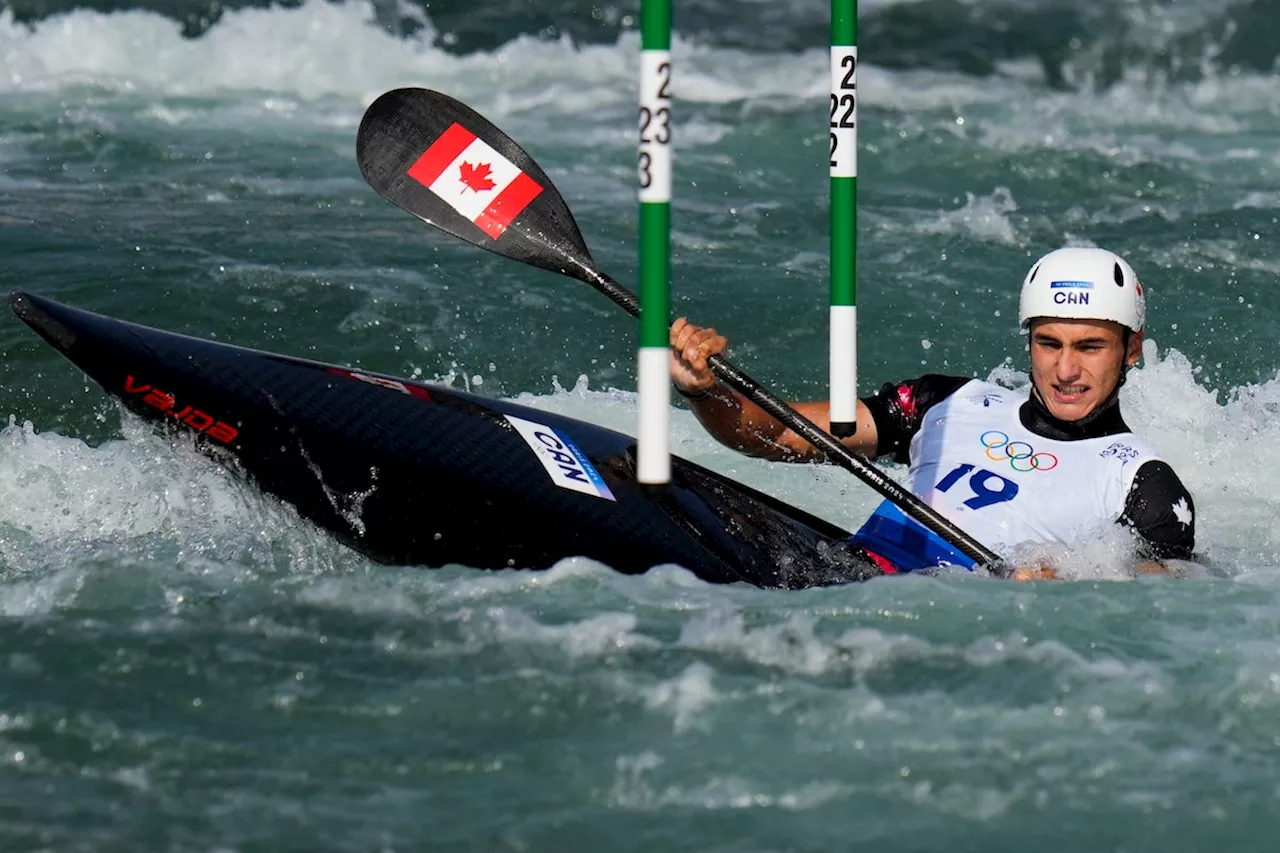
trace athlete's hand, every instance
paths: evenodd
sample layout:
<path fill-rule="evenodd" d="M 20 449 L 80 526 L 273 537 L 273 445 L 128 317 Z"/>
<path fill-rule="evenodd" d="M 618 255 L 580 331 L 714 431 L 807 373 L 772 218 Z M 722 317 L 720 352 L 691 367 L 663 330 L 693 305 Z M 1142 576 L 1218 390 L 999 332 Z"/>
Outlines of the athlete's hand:
<path fill-rule="evenodd" d="M 671 377 L 677 388 L 687 394 L 696 394 L 707 391 L 716 385 L 717 379 L 707 363 L 710 357 L 724 352 L 728 344 L 727 339 L 711 328 L 703 328 L 689 323 L 681 316 L 670 326 L 670 365 Z"/>
<path fill-rule="evenodd" d="M 1024 582 L 1038 580 L 1056 580 L 1058 577 L 1055 569 L 1050 566 L 1043 564 L 1031 565 L 1019 566 L 1010 577 L 1015 581 Z"/>

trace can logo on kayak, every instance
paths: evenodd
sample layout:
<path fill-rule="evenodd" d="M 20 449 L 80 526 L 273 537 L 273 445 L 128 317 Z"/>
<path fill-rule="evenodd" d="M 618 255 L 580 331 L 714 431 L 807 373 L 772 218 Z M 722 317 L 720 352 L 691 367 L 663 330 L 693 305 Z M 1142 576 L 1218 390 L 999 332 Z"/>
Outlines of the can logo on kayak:
<path fill-rule="evenodd" d="M 179 407 L 173 395 L 165 392 L 149 384 L 139 382 L 130 374 L 125 381 L 125 392 L 132 397 L 141 396 L 142 402 L 158 410 L 196 431 L 224 444 L 228 444 L 238 436 L 238 429 L 190 405 Z"/>
<path fill-rule="evenodd" d="M 559 487 L 613 501 L 617 501 L 601 476 L 578 447 L 566 436 L 545 425 L 506 414 L 505 419 L 511 424 L 534 452 L 554 483 Z"/>

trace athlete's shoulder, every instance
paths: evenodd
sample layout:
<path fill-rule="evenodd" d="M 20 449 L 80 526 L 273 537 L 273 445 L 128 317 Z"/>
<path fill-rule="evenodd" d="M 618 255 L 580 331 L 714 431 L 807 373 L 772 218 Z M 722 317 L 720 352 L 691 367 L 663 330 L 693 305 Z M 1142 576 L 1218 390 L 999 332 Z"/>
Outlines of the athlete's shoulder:
<path fill-rule="evenodd" d="M 905 462 L 907 450 L 912 436 L 919 431 L 926 411 L 977 380 L 940 374 L 926 374 L 915 379 L 885 383 L 877 394 L 862 398 L 876 425 L 878 440 L 877 456 L 893 454 L 896 461 Z"/>
<path fill-rule="evenodd" d="M 904 384 L 909 384 L 914 390 L 917 395 L 932 397 L 935 402 L 950 396 L 961 390 L 972 386 L 977 387 L 987 384 L 979 380 L 969 377 L 965 377 L 942 374 L 925 374 Z"/>
<path fill-rule="evenodd" d="M 878 395 L 892 399 L 907 413 L 919 416 L 936 404 L 971 386 L 977 387 L 983 385 L 981 381 L 970 378 L 940 374 L 926 374 L 916 378 L 897 382 L 884 383 Z"/>

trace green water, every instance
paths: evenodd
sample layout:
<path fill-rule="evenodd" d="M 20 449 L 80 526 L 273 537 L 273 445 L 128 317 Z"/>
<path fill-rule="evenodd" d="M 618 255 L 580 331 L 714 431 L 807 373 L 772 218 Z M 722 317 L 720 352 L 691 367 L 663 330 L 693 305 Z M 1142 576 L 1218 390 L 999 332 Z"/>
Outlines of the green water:
<path fill-rule="evenodd" d="M 1171 461 L 1196 496 L 1205 579 L 1122 582 L 1108 542 L 1084 543 L 1067 560 L 1074 582 L 1025 586 L 960 577 L 898 579 L 800 594 L 705 586 L 674 566 L 631 578 L 580 560 L 542 574 L 374 567 L 196 454 L 132 421 L 16 320 L 0 324 L 0 542 L 0 844 L 14 850 L 1026 850 L 1267 850 L 1276 828 L 1280 687 L 1280 493 L 1275 488 L 1280 316 L 1276 131 L 1280 99 L 1265 33 L 1280 24 L 1269 3 L 960 4 L 864 3 L 860 76 L 859 388 L 933 371 L 1024 381 L 1015 291 L 1032 259 L 1065 242 L 1104 244 L 1130 257 L 1151 297 L 1146 361 L 1123 392 L 1127 420 Z M 588 287 L 483 253 L 428 230 L 368 190 L 354 164 L 354 131 L 367 102 L 396 85 L 430 85 L 472 104 L 530 150 L 566 197 L 601 269 L 635 282 L 634 105 L 638 42 L 627 6 L 506 0 L 483 7 L 302 4 L 294 8 L 181 7 L 113 12 L 15 2 L 0 17 L 0 281 L 104 313 L 203 337 L 457 385 L 634 432 L 635 323 Z M 728 4 L 704 0 L 677 8 L 673 295 L 677 310 L 729 334 L 734 360 L 782 397 L 826 396 L 826 4 L 809 1 Z M 749 461 L 713 444 L 683 408 L 673 412 L 673 450 L 851 528 L 877 499 L 845 472 Z"/>

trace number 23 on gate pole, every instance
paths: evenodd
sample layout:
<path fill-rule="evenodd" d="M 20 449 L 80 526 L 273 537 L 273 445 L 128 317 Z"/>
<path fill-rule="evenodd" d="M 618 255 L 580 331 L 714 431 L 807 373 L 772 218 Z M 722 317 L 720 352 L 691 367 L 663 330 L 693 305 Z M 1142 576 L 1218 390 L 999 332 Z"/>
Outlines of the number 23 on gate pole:
<path fill-rule="evenodd" d="M 670 56 L 672 0 L 641 0 L 642 33 L 640 90 L 638 174 L 640 210 L 640 343 L 638 358 L 638 381 L 640 412 L 638 436 L 638 479 L 641 485 L 662 489 L 670 477 L 669 434 L 670 389 L 669 368 L 670 254 L 670 203 L 672 191 Z"/>

